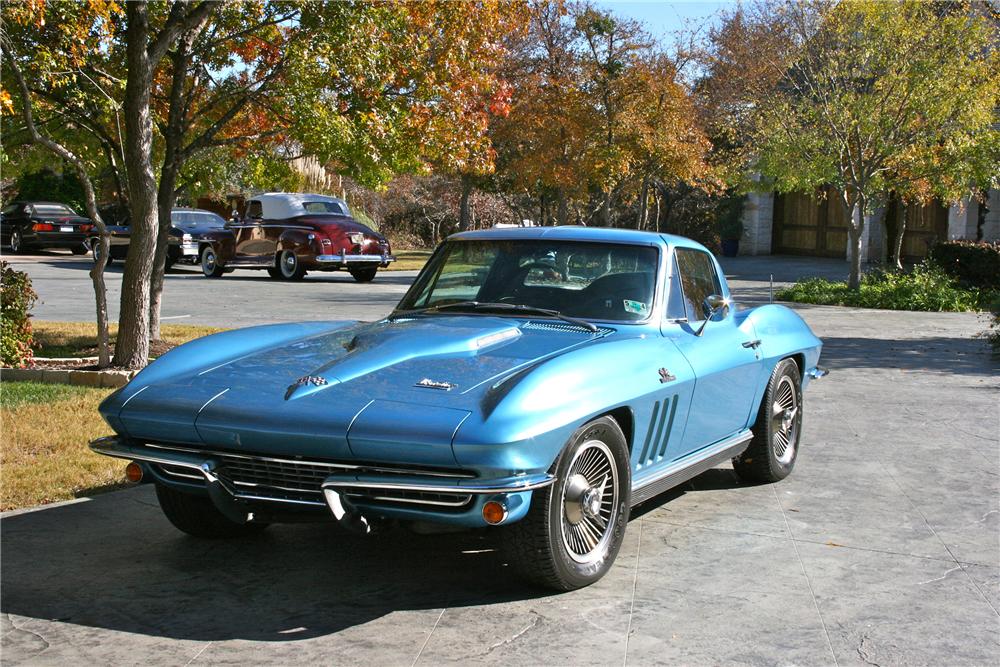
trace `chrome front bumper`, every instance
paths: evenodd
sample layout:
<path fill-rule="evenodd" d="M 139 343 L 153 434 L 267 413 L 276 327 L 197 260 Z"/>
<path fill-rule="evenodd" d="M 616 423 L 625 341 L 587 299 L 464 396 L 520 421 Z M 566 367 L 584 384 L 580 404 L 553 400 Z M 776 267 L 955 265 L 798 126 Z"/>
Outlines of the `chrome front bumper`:
<path fill-rule="evenodd" d="M 247 520 L 248 511 L 246 503 L 271 503 L 281 505 L 326 507 L 338 521 L 357 525 L 363 512 L 371 511 L 390 516 L 412 516 L 414 512 L 423 512 L 427 521 L 437 516 L 446 522 L 459 515 L 446 512 L 474 509 L 477 500 L 531 491 L 549 486 L 557 479 L 552 474 L 517 475 L 486 480 L 472 476 L 447 472 L 383 468 L 373 465 L 308 462 L 259 456 L 138 443 L 118 436 L 108 436 L 91 441 L 90 448 L 96 453 L 117 458 L 182 469 L 183 473 L 168 470 L 165 474 L 182 483 L 204 482 L 208 495 L 221 512 L 234 521 L 243 522 Z M 254 484 L 227 479 L 225 473 L 227 463 L 235 458 L 262 465 L 301 465 L 322 466 L 324 477 L 315 490 L 316 499 L 290 498 L 281 492 L 290 490 L 276 485 Z"/>
<path fill-rule="evenodd" d="M 314 258 L 318 263 L 336 265 L 346 265 L 362 263 L 367 264 L 377 263 L 383 266 L 397 260 L 394 256 L 384 253 L 380 255 L 366 255 L 346 254 L 346 252 L 342 252 L 338 254 L 332 254 L 318 255 Z"/>

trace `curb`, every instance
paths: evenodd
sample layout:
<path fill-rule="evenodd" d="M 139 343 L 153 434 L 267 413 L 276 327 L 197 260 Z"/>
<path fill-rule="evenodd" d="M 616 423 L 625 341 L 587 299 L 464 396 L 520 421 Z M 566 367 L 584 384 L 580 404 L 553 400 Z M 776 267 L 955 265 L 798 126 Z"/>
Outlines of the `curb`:
<path fill-rule="evenodd" d="M 123 370 L 82 370 L 32 369 L 2 368 L 0 372 L 0 379 L 7 381 L 30 381 L 43 383 L 64 384 L 93 387 L 114 388 L 122 387 L 130 381 L 137 371 Z"/>

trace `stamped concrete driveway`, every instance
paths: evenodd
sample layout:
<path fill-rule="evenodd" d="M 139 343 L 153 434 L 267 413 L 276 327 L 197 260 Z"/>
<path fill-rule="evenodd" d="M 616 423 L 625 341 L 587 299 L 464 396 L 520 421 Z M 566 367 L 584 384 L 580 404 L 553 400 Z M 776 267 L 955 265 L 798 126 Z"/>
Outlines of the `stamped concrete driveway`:
<path fill-rule="evenodd" d="M 2 661 L 6 664 L 360 663 L 393 665 L 451 663 L 575 664 L 857 664 L 996 665 L 1000 656 L 1000 401 L 1000 370 L 974 335 L 983 326 L 975 315 L 919 314 L 816 307 L 798 309 L 826 343 L 824 361 L 834 372 L 808 390 L 802 449 L 794 475 L 777 485 L 742 485 L 727 466 L 713 470 L 636 509 L 617 563 L 607 577 L 589 589 L 555 595 L 526 587 L 511 576 L 489 532 L 429 537 L 396 532 L 365 540 L 324 525 L 277 526 L 256 540 L 203 543 L 178 534 L 161 516 L 148 486 L 24 513 L 9 513 L 2 518 Z M 752 302 L 766 296 L 768 274 L 783 281 L 795 260 L 738 259 L 725 264 L 738 294 Z M 844 267 L 821 262 L 791 271 L 835 271 Z"/>

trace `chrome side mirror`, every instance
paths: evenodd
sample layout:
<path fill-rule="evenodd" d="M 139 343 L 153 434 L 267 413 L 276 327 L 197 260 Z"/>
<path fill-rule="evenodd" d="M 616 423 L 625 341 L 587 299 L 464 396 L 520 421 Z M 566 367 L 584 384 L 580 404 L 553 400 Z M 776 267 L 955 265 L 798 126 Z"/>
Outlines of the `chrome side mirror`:
<path fill-rule="evenodd" d="M 724 297 L 720 295 L 711 295 L 706 297 L 702 304 L 703 313 L 705 318 L 698 330 L 695 333 L 696 336 L 701 336 L 709 321 L 721 314 L 724 319 L 727 316 L 730 308 L 730 302 Z"/>

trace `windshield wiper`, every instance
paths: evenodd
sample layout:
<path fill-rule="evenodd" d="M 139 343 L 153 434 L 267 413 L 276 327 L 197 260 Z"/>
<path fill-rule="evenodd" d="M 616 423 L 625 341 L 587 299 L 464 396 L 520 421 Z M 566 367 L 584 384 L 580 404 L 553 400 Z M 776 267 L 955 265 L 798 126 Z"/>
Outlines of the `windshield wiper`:
<path fill-rule="evenodd" d="M 557 318 L 566 322 L 586 329 L 591 332 L 597 332 L 598 328 L 593 324 L 585 320 L 565 315 L 556 310 L 522 304 L 514 304 L 494 302 L 462 301 L 422 308 L 410 312 L 431 312 L 447 310 L 502 310 L 529 313 L 535 313 Z"/>

